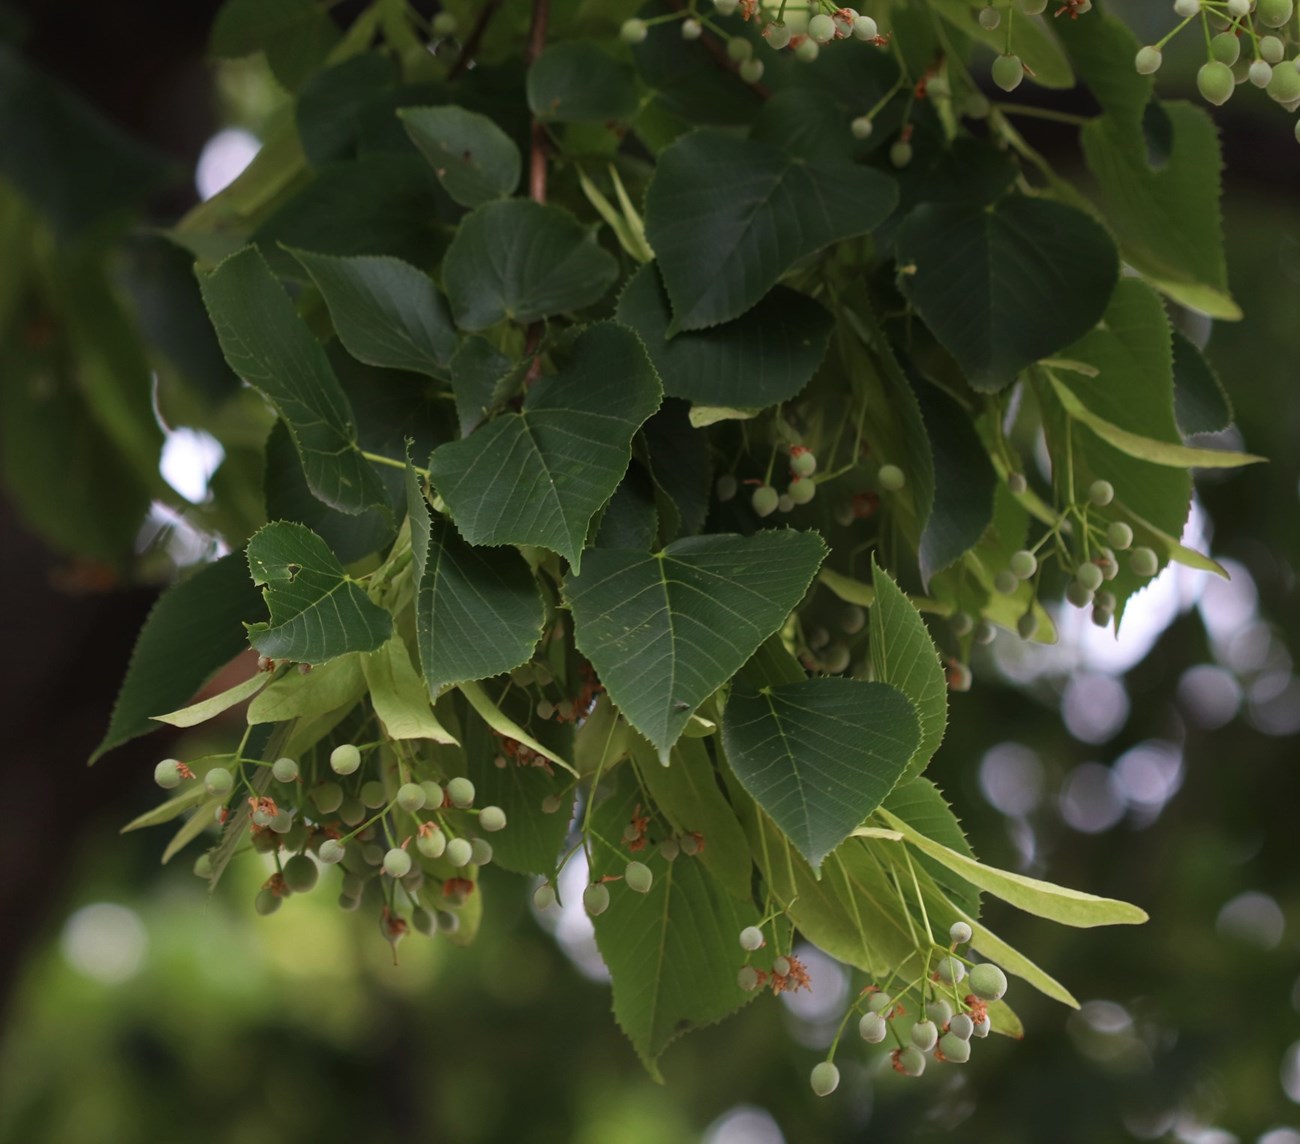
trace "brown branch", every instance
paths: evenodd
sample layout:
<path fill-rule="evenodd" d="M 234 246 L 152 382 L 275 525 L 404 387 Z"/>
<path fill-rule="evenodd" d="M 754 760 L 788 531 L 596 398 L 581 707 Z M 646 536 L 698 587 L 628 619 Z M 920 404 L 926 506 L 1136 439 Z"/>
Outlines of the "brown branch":
<path fill-rule="evenodd" d="M 460 77 L 472 64 L 491 20 L 502 5 L 503 0 L 487 0 L 468 36 L 463 43 L 459 55 L 447 75 L 448 81 L 453 81 Z"/>
<path fill-rule="evenodd" d="M 548 142 L 544 125 L 534 117 L 531 127 L 530 144 L 529 196 L 538 203 L 545 203 L 547 191 L 547 158 Z M 532 18 L 524 62 L 529 66 L 541 55 L 545 45 L 549 18 L 549 0 L 533 0 Z"/>

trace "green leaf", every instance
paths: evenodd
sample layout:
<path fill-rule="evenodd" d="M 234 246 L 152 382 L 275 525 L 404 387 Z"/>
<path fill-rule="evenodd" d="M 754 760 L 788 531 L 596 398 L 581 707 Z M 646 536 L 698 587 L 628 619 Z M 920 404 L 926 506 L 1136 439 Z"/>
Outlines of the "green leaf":
<path fill-rule="evenodd" d="M 471 208 L 510 195 L 518 185 L 521 172 L 521 156 L 513 140 L 489 117 L 454 106 L 402 108 L 398 114 L 407 133 L 431 166 L 450 197 L 460 205 Z"/>
<path fill-rule="evenodd" d="M 465 337 L 451 363 L 451 382 L 462 436 L 468 436 L 517 389 L 529 364 L 529 359 L 517 363 L 482 336 Z"/>
<path fill-rule="evenodd" d="M 658 808 L 678 833 L 698 833 L 705 842 L 697 857 L 723 887 L 740 901 L 749 903 L 752 893 L 752 866 L 747 839 L 734 811 L 724 796 L 707 747 L 702 739 L 683 737 L 672 750 L 670 765 L 663 767 L 650 749 L 640 739 L 633 749 L 639 775 Z"/>
<path fill-rule="evenodd" d="M 192 815 L 179 829 L 165 848 L 160 861 L 165 864 L 191 842 L 198 838 L 204 831 L 215 824 L 215 811 L 222 805 L 223 799 L 217 796 L 199 805 Z"/>
<path fill-rule="evenodd" d="M 501 674 L 528 660 L 541 636 L 545 615 L 542 598 L 527 562 L 514 548 L 482 549 L 469 546 L 449 522 L 439 519 L 430 522 L 428 549 L 422 573 L 417 579 L 416 636 L 425 684 L 434 696 L 447 686 Z"/>
<path fill-rule="evenodd" d="M 618 713 L 605 693 L 598 697 L 590 714 L 581 722 L 574 736 L 574 762 L 578 773 L 584 777 L 608 771 L 632 752 L 636 737 L 627 723 Z"/>
<path fill-rule="evenodd" d="M 383 485 L 356 445 L 356 428 L 348 402 L 319 343 L 312 336 L 259 253 L 247 247 L 200 276 L 202 292 L 226 358 L 234 371 L 271 401 L 289 427 L 313 495 L 337 510 L 354 515 L 385 500 Z"/>
<path fill-rule="evenodd" d="M 753 907 L 739 902 L 718 883 L 700 859 L 682 855 L 676 861 L 655 867 L 655 879 L 649 893 L 614 892 L 608 910 L 594 919 L 597 946 L 611 975 L 615 1018 L 653 1077 L 661 1079 L 656 1061 L 668 1044 L 687 1031 L 718 1021 L 745 1004 L 749 997 L 736 982 L 746 956 L 735 935 L 753 920 Z M 619 790 L 597 807 L 592 828 L 600 839 L 618 838 L 633 811 L 640 792 L 627 771 Z M 593 878 L 607 872 L 621 875 L 628 856 L 605 842 L 596 853 Z"/>
<path fill-rule="evenodd" d="M 1139 122 L 1105 115 L 1086 124 L 1080 138 L 1087 164 L 1095 176 L 1103 193 L 1106 221 L 1117 236 L 1124 259 L 1157 288 L 1178 302 L 1221 319 L 1238 320 L 1242 313 L 1229 294 L 1219 205 L 1221 157 L 1216 126 L 1205 110 L 1182 103 L 1161 103 L 1171 128 L 1171 144 L 1166 161 L 1157 170 L 1148 162 L 1147 143 Z"/>
<path fill-rule="evenodd" d="M 516 873 L 553 876 L 568 832 L 570 815 L 562 810 L 547 815 L 539 810 L 544 800 L 553 795 L 572 794 L 570 778 L 541 767 L 522 765 L 505 757 L 501 744 L 484 721 L 471 712 L 466 712 L 464 720 L 465 763 L 462 771 L 475 785 L 477 806 L 497 805 L 506 812 L 507 828 L 488 836 L 494 851 L 493 864 Z M 506 766 L 497 766 L 498 759 L 506 759 Z M 530 703 L 526 696 L 518 695 L 519 699 Z"/>
<path fill-rule="evenodd" d="M 184 792 L 173 797 L 165 802 L 138 816 L 122 827 L 119 833 L 124 834 L 139 829 L 162 824 L 172 820 L 210 797 L 202 783 L 196 777 Z"/>
<path fill-rule="evenodd" d="M 639 103 L 630 72 L 596 44 L 585 41 L 568 41 L 550 45 L 529 68 L 526 81 L 528 105 L 534 116 L 544 122 L 593 122 L 604 123 L 629 119 L 638 111 Z"/>
<path fill-rule="evenodd" d="M 351 707 L 365 692 L 360 655 L 350 654 L 337 657 L 304 675 L 296 670 L 283 675 L 263 691 L 249 706 L 247 720 L 249 724 L 278 723 L 298 718 L 309 719 Z"/>
<path fill-rule="evenodd" d="M 950 566 L 977 544 L 992 519 L 998 477 L 967 411 L 938 387 L 925 385 L 916 388 L 933 457 L 935 487 L 932 507 L 923 527 L 918 554 L 923 587 L 935 573 Z"/>
<path fill-rule="evenodd" d="M 667 336 L 673 317 L 656 265 L 647 265 L 638 270 L 625 286 L 618 303 L 616 318 L 639 333 L 663 382 L 665 394 L 686 399 L 696 405 L 725 406 L 752 409 L 773 405 L 793 398 L 802 390 L 823 360 L 833 324 L 830 313 L 805 295 L 777 286 L 741 317 L 711 330 Z"/>
<path fill-rule="evenodd" d="M 619 274 L 616 259 L 597 245 L 591 234 L 564 210 L 526 200 L 509 200 L 484 204 L 464 219 L 445 256 L 441 273 L 457 324 L 462 330 L 481 331 L 505 319 L 520 324 L 584 308 L 601 300 Z"/>
<path fill-rule="evenodd" d="M 882 809 L 880 814 L 887 823 L 904 834 L 907 842 L 944 865 L 966 881 L 1024 911 L 1066 925 L 1084 928 L 1112 924 L 1138 924 L 1147 920 L 1147 913 L 1132 904 L 1085 893 L 988 866 L 929 839 L 894 814 Z"/>
<path fill-rule="evenodd" d="M 435 450 L 430 461 L 430 476 L 464 538 L 474 545 L 530 544 L 548 547 L 566 557 L 577 570 L 593 516 L 611 497 L 629 465 L 632 435 L 660 404 L 660 384 L 637 336 L 625 328 L 609 322 L 589 326 L 577 338 L 557 371 L 532 385 L 520 412 L 498 416 L 465 440 L 450 442 Z"/>
<path fill-rule="evenodd" d="M 655 504 L 662 522 L 662 539 L 666 541 L 683 534 L 692 535 L 701 531 L 707 515 L 713 486 L 713 463 L 707 436 L 693 425 L 685 401 L 669 398 L 643 426 L 636 442 L 636 456 L 644 465 L 652 481 Z"/>
<path fill-rule="evenodd" d="M 764 531 L 752 536 L 712 535 L 678 540 L 657 554 L 611 549 L 591 549 L 582 574 L 569 576 L 564 587 L 573 612 L 575 640 L 626 718 L 665 755 L 681 734 L 693 711 L 744 664 L 767 636 L 779 628 L 802 597 L 826 551 L 817 534 L 791 531 Z"/>
<path fill-rule="evenodd" d="M 311 166 L 318 168 L 334 161 L 354 158 L 360 149 L 368 122 L 386 112 L 390 114 L 397 95 L 398 71 L 392 58 L 379 52 L 363 52 L 318 72 L 303 85 L 294 106 L 294 118 L 303 152 Z"/>
<path fill-rule="evenodd" d="M 177 727 L 191 727 L 202 723 L 255 695 L 271 681 L 270 673 L 259 672 L 253 676 L 216 695 L 195 704 L 165 714 L 152 716 L 154 720 Z"/>
<path fill-rule="evenodd" d="M 885 219 L 897 202 L 894 182 L 878 171 L 845 163 L 803 159 L 770 145 L 709 130 L 697 130 L 663 151 L 646 196 L 646 227 L 672 305 L 675 330 L 698 330 L 737 318 L 755 305 L 797 260 L 839 240 L 870 232 Z"/>
<path fill-rule="evenodd" d="M 575 768 L 559 754 L 533 737 L 506 714 L 490 698 L 479 682 L 466 682 L 459 685 L 458 690 L 488 726 L 501 735 L 515 740 L 570 772 L 576 774 Z"/>
<path fill-rule="evenodd" d="M 247 647 L 243 622 L 260 611 L 259 595 L 249 581 L 242 553 L 231 553 L 164 591 L 140 631 L 106 734 L 89 761 L 93 763 L 113 748 L 158 728 L 151 715 L 158 711 L 172 709 L 190 699 L 208 678 Z"/>
<path fill-rule="evenodd" d="M 362 362 L 386 368 L 407 370 L 445 379 L 459 343 L 443 298 L 429 276 L 399 259 L 384 256 L 342 258 L 295 250 L 289 252 L 305 267 L 325 299 L 336 332 L 347 351 Z"/>
<path fill-rule="evenodd" d="M 1073 389 L 1052 375 L 1051 384 L 1068 415 L 1086 426 L 1105 442 L 1126 455 L 1154 464 L 1182 470 L 1195 467 L 1208 468 L 1229 468 L 1265 461 L 1263 457 L 1227 450 L 1205 449 L 1159 440 L 1128 431 L 1097 415 L 1085 406 Z"/>
<path fill-rule="evenodd" d="M 877 808 L 903 773 L 920 741 L 916 714 L 908 697 L 890 684 L 829 677 L 761 688 L 738 688 L 728 700 L 722 731 L 728 759 L 739 781 L 815 869 L 819 869 L 825 857 Z"/>
<path fill-rule="evenodd" d="M 1215 370 L 1201 350 L 1179 330 L 1173 329 L 1174 400 L 1176 421 L 1181 434 L 1190 435 L 1219 432 L 1229 427 L 1233 420 L 1233 412 L 1230 400 Z"/>
<path fill-rule="evenodd" d="M 391 634 L 393 620 L 388 612 L 371 602 L 363 588 L 348 576 L 324 542 L 307 527 L 289 522 L 270 522 L 251 538 L 246 552 L 253 583 L 261 587 L 271 621 L 248 625 L 249 643 L 264 656 L 317 664 L 347 653 L 376 650 Z"/>
<path fill-rule="evenodd" d="M 217 58 L 234 59 L 262 50 L 274 75 L 287 90 L 293 91 L 323 63 L 338 38 L 338 33 L 326 10 L 312 0 L 227 0 L 218 13 L 212 32 L 209 49 Z"/>
<path fill-rule="evenodd" d="M 458 741 L 438 720 L 431 706 L 429 689 L 413 666 L 405 642 L 395 634 L 377 651 L 362 657 L 361 664 L 373 708 L 387 738 L 395 740 L 425 739 L 444 744 L 454 744 Z"/>
<path fill-rule="evenodd" d="M 873 582 L 876 598 L 869 611 L 871 659 L 875 678 L 898 688 L 912 702 L 919 726 L 919 738 L 904 774 L 904 778 L 913 778 L 924 770 L 943 740 L 947 719 L 947 682 L 937 650 L 919 613 L 886 572 L 873 562 Z"/>
<path fill-rule="evenodd" d="M 900 781 L 883 803 L 884 808 L 899 817 L 925 836 L 967 857 L 975 857 L 958 820 L 937 786 L 928 779 L 919 776 Z M 980 911 L 979 891 L 953 875 L 946 867 L 924 854 L 918 854 L 918 861 L 954 905 L 970 915 L 978 918 Z"/>
<path fill-rule="evenodd" d="M 898 233 L 897 248 L 901 287 L 937 339 L 954 358 L 973 388 L 992 393 L 1009 385 L 1021 370 L 1078 339 L 1101 318 L 1118 277 L 1118 258 L 1113 244 L 1104 230 L 1083 211 L 1048 200 L 1011 195 L 984 209 L 962 204 L 923 204 L 910 213 Z"/>

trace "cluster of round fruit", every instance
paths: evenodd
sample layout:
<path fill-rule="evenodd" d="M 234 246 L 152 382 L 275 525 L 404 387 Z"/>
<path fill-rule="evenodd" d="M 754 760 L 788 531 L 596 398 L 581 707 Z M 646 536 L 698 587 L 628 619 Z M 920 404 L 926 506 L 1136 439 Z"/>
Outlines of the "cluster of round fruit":
<path fill-rule="evenodd" d="M 1164 45 L 1195 21 L 1200 22 L 1207 44 L 1207 57 L 1197 74 L 1197 88 L 1204 99 L 1217 106 L 1226 103 L 1238 85 L 1247 82 L 1263 90 L 1290 113 L 1300 109 L 1300 62 L 1293 24 L 1296 0 L 1174 0 L 1173 9 L 1182 21 L 1157 43 L 1142 47 L 1135 56 L 1135 70 L 1144 75 L 1154 74 L 1162 66 Z M 1295 126 L 1296 139 L 1300 142 L 1300 119 Z"/>
<path fill-rule="evenodd" d="M 330 771 L 348 785 L 323 775 L 308 785 L 296 760 L 284 756 L 268 765 L 274 788 L 243 779 L 243 765 L 268 766 L 247 760 L 235 760 L 235 766 L 211 765 L 199 780 L 187 765 L 170 758 L 155 767 L 155 781 L 167 790 L 189 780 L 201 781 L 205 792 L 215 800 L 217 822 L 225 823 L 236 786 L 245 785 L 248 796 L 250 841 L 254 850 L 271 855 L 277 868 L 255 897 L 256 912 L 266 915 L 277 911 L 286 897 L 315 889 L 322 866 L 339 865 L 344 874 L 338 903 L 346 910 L 356 909 L 368 884 L 377 880 L 383 900 L 383 931 L 394 943 L 409 928 L 402 912 L 410 911 L 409 927 L 423 933 L 453 932 L 460 922 L 453 911 L 475 890 L 474 870 L 492 861 L 492 845 L 483 837 L 463 829 L 472 820 L 478 832 L 492 833 L 506 828 L 506 814 L 497 806 L 474 807 L 476 792 L 471 780 L 460 775 L 441 783 L 431 779 L 415 781 L 402 772 L 393 779 L 394 791 L 379 780 L 361 780 L 362 748 L 349 742 L 334 747 L 327 758 Z M 194 872 L 206 878 L 211 873 L 208 853 L 197 861 Z M 428 894 L 425 883 L 439 882 L 440 894 Z"/>
<path fill-rule="evenodd" d="M 739 12 L 744 20 L 756 19 L 762 24 L 761 34 L 768 45 L 775 50 L 790 49 L 798 60 L 809 63 L 817 58 L 822 47 L 832 41 L 853 38 L 883 46 L 889 39 L 881 36 L 875 20 L 848 7 L 840 7 L 828 0 L 815 0 L 769 7 L 752 0 L 711 0 L 713 15 L 726 18 Z M 748 38 L 732 35 L 701 10 L 700 4 L 694 0 L 685 8 L 653 17 L 628 19 L 621 25 L 620 36 L 626 42 L 634 44 L 643 42 L 654 25 L 679 22 L 681 36 L 688 41 L 698 40 L 707 28 L 724 41 L 729 58 L 736 64 L 741 78 L 750 83 L 757 83 L 763 75 L 764 63 L 753 56 L 753 45 Z M 790 24 L 784 19 L 788 8 Z"/>
<path fill-rule="evenodd" d="M 761 969 L 749 964 L 750 957 L 738 973 L 737 984 L 746 991 L 750 992 L 766 986 L 775 994 L 803 989 L 811 989 L 811 981 L 807 969 L 799 958 L 791 954 L 775 956 L 769 969 Z M 759 926 L 747 926 L 739 933 L 739 945 L 750 956 L 766 946 L 764 934 Z"/>
<path fill-rule="evenodd" d="M 1015 91 L 1029 72 L 1020 57 L 1011 51 L 1011 31 L 1015 20 L 1009 18 L 1006 22 L 1007 35 L 1005 51 L 994 59 L 991 69 L 991 77 L 996 86 L 1006 92 Z M 1003 9 L 1010 9 L 1011 4 L 998 5 L 988 4 L 977 12 L 978 23 L 985 31 L 994 32 L 1003 25 Z M 1090 11 L 1092 6 L 1091 0 L 1062 0 L 1055 15 L 1076 19 Z M 1015 9 L 1028 16 L 1039 16 L 1047 10 L 1049 0 L 1015 0 Z"/>
<path fill-rule="evenodd" d="M 817 484 L 814 476 L 818 466 L 816 455 L 807 446 L 795 445 L 789 449 L 789 480 L 785 493 L 779 493 L 767 480 L 746 482 L 756 485 L 751 495 L 751 506 L 758 517 L 766 517 L 777 511 L 788 513 L 796 506 L 808 504 L 815 497 Z M 738 490 L 738 483 L 733 474 L 722 474 L 715 485 L 719 501 L 728 501 L 734 498 Z"/>
<path fill-rule="evenodd" d="M 1072 558 L 1064 546 L 1061 534 L 1067 519 L 1073 515 L 1080 525 L 1082 557 L 1072 568 L 1073 575 L 1066 588 L 1065 597 L 1073 606 L 1092 607 L 1092 621 L 1103 628 L 1113 623 L 1117 602 L 1113 593 L 1103 589 L 1103 583 L 1114 579 L 1121 572 L 1117 552 L 1128 551 L 1128 566 L 1135 575 L 1146 580 L 1159 571 L 1159 558 L 1153 549 L 1143 546 L 1133 548 L 1134 532 L 1127 522 L 1115 520 L 1102 526 L 1089 519 L 1088 510 L 1104 508 L 1113 503 L 1115 492 L 1110 482 L 1099 478 L 1089 486 L 1085 503 L 1069 508 L 1055 527 L 1044 535 L 1032 549 L 1022 549 L 1012 554 L 1007 565 L 994 575 L 993 588 L 1002 595 L 1014 595 L 1022 583 L 1037 580 L 1046 559 L 1041 552 L 1051 542 L 1056 547 L 1048 551 L 1068 566 Z M 1032 640 L 1039 626 L 1031 604 L 1016 626 L 1022 638 Z M 971 629 L 967 622 L 957 634 L 964 634 Z M 987 642 L 993 636 L 990 628 L 985 639 L 976 642 Z M 1019 491 L 1025 488 L 1021 475 Z"/>
<path fill-rule="evenodd" d="M 869 1044 L 879 1044 L 891 1037 L 896 1043 L 890 1054 L 893 1070 L 914 1078 L 923 1074 L 929 1058 L 958 1065 L 970 1060 L 972 1039 L 987 1037 L 992 1027 L 987 1005 L 1003 998 L 1009 985 L 1003 970 L 989 962 L 971 963 L 956 954 L 957 947 L 970 941 L 973 932 L 966 922 L 955 922 L 949 930 L 951 945 L 932 973 L 918 984 L 930 995 L 923 1014 L 913 1022 L 905 1037 L 898 1027 L 906 1009 L 893 994 L 873 985 L 864 990 L 858 1003 L 865 1008 L 858 1021 L 859 1035 Z M 809 1079 L 814 1092 L 820 1096 L 828 1095 L 837 1088 L 841 1076 L 832 1059 L 836 1048 L 833 1044 L 828 1058 L 815 1066 Z"/>

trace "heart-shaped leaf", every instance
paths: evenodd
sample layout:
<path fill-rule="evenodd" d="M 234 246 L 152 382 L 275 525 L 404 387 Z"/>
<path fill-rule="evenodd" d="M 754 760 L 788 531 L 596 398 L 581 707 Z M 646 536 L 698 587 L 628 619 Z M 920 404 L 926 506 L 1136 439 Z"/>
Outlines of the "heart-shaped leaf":
<path fill-rule="evenodd" d="M 412 521 L 412 544 L 421 546 L 416 561 L 416 640 L 428 692 L 436 696 L 445 686 L 494 676 L 517 666 L 529 658 L 540 636 L 544 620 L 543 601 L 525 558 L 512 548 L 489 549 L 475 548 L 465 542 L 452 524 L 441 518 L 431 520 L 425 501 L 408 469 L 408 506 Z"/>
<path fill-rule="evenodd" d="M 1118 255 L 1105 229 L 1082 211 L 1053 201 L 1012 194 L 987 208 L 958 204 L 926 203 L 911 211 L 898 233 L 897 250 L 902 290 L 975 388 L 989 393 L 1008 386 L 1024 368 L 1057 351 L 1087 332 L 1101 317 L 1118 278 Z"/>
<path fill-rule="evenodd" d="M 727 704 L 722 733 L 728 760 L 739 781 L 814 868 L 878 807 L 908 766 L 919 741 L 918 719 L 910 701 L 899 689 L 886 684 L 830 676 L 755 689 L 747 687 L 734 691 Z"/>
<path fill-rule="evenodd" d="M 681 539 L 656 554 L 616 549 L 589 550 L 584 573 L 567 578 L 565 590 L 573 611 L 575 640 L 624 716 L 664 754 L 675 743 L 696 708 L 743 665 L 766 637 L 779 628 L 804 594 L 824 556 L 826 548 L 817 534 L 787 530 L 760 532 L 752 536 L 714 535 Z"/>
<path fill-rule="evenodd" d="M 247 625 L 250 644 L 264 656 L 316 664 L 350 652 L 376 650 L 392 632 L 391 614 L 370 601 L 364 589 L 346 573 L 324 541 L 304 525 L 281 521 L 265 525 L 248 541 L 247 560 L 254 584 L 261 586 L 271 621 Z"/>
<path fill-rule="evenodd" d="M 646 196 L 646 229 L 672 303 L 675 330 L 700 330 L 738 317 L 757 303 L 795 262 L 834 241 L 869 232 L 886 218 L 896 203 L 897 189 L 888 175 L 850 163 L 804 159 L 767 143 L 706 129 L 692 132 L 664 150 Z"/>
<path fill-rule="evenodd" d="M 549 46 L 529 68 L 526 85 L 528 104 L 535 117 L 543 121 L 572 122 L 578 121 L 604 123 L 632 118 L 639 107 L 631 72 L 594 43 L 583 41 L 567 41 Z"/>
<path fill-rule="evenodd" d="M 683 398 L 697 405 L 756 409 L 789 400 L 801 391 L 824 358 L 833 323 L 829 312 L 805 295 L 777 286 L 741 317 L 709 330 L 667 336 L 673 315 L 656 266 L 648 264 L 636 272 L 621 294 L 615 316 L 640 334 L 663 382 L 665 395 Z"/>
<path fill-rule="evenodd" d="M 248 247 L 230 256 L 211 271 L 200 274 L 201 290 L 227 362 L 240 377 L 260 391 L 276 408 L 290 430 L 311 492 L 325 503 L 345 513 L 358 514 L 387 499 L 378 475 L 357 447 L 357 432 L 352 410 L 321 345 L 313 337 L 256 248 Z"/>
<path fill-rule="evenodd" d="M 442 275 L 458 327 L 472 331 L 483 330 L 506 318 L 521 325 L 553 315 L 581 309 L 600 300 L 619 274 L 616 259 L 596 244 L 591 235 L 566 211 L 527 200 L 509 200 L 485 204 L 464 219 L 443 260 Z"/>
<path fill-rule="evenodd" d="M 518 184 L 521 171 L 521 158 L 517 146 L 494 121 L 483 115 L 454 106 L 401 108 L 398 115 L 410 138 L 428 161 L 450 197 L 462 206 L 471 208 L 510 195 Z"/>
<path fill-rule="evenodd" d="M 430 462 L 431 478 L 464 538 L 474 545 L 528 544 L 548 547 L 566 557 L 577 570 L 592 518 L 611 497 L 630 461 L 632 435 L 660 404 L 659 381 L 639 339 L 630 330 L 613 323 L 597 323 L 578 335 L 558 372 L 540 380 L 530 390 L 520 412 L 498 416 L 465 439 L 435 449 Z"/>
<path fill-rule="evenodd" d="M 344 258 L 295 250 L 292 254 L 306 269 L 323 295 L 339 338 L 352 357 L 375 366 L 413 371 L 444 379 L 459 343 L 444 300 L 429 276 L 399 259 L 382 256 L 363 256 Z"/>

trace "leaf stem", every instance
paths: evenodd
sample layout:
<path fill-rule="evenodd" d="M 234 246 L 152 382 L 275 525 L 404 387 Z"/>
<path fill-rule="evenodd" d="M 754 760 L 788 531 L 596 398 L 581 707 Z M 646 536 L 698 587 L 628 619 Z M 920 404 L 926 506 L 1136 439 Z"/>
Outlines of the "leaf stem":
<path fill-rule="evenodd" d="M 472 65 L 488 26 L 504 0 L 487 0 L 482 9 L 470 33 L 463 43 L 459 54 L 447 76 L 448 81 L 454 81 L 467 71 Z"/>

